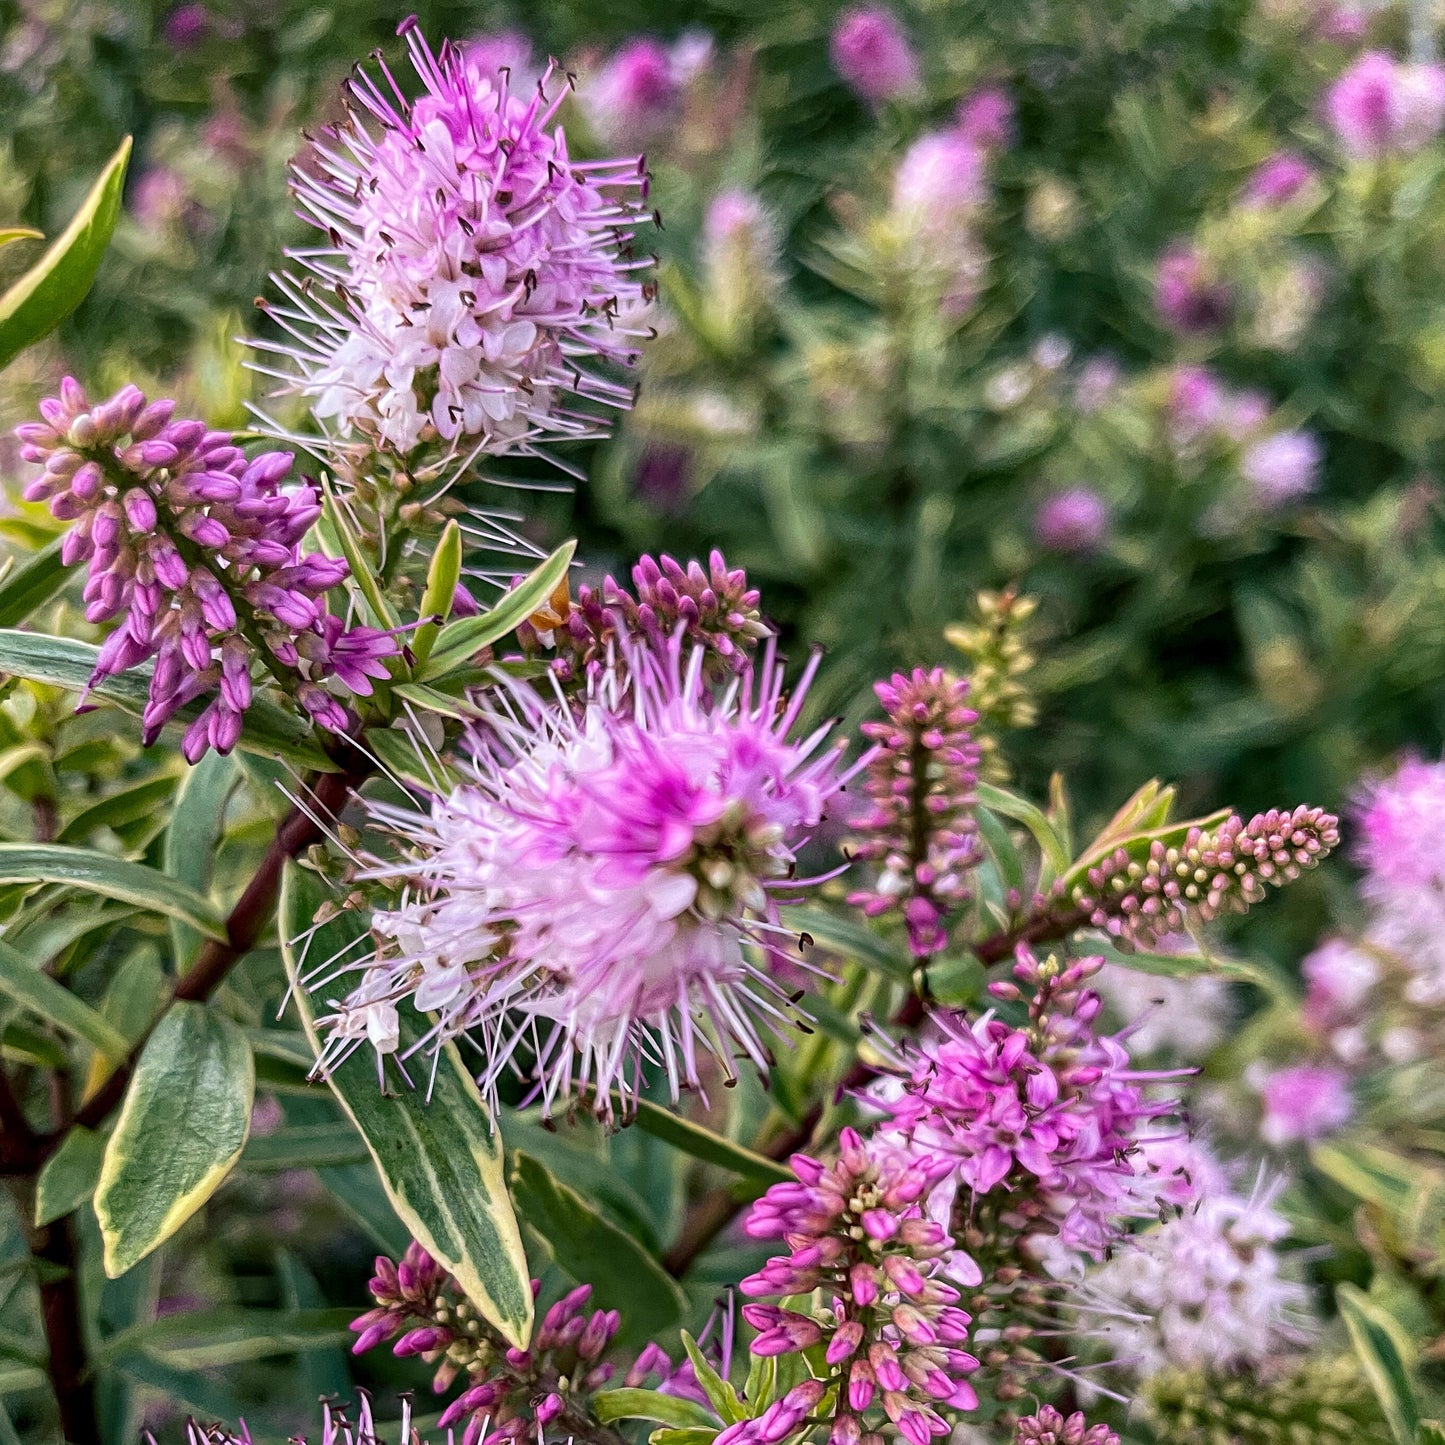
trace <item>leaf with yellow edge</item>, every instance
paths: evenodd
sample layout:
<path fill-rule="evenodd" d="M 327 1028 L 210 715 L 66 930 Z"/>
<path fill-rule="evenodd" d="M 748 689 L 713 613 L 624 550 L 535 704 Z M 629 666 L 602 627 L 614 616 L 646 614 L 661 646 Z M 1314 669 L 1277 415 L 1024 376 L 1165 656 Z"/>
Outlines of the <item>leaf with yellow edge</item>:
<path fill-rule="evenodd" d="M 198 1003 L 174 1003 L 148 1040 L 132 1076 L 115 1130 L 107 1144 L 94 1200 L 102 1235 L 104 1272 L 111 1278 L 118 1278 L 168 1238 L 208 1200 L 239 1158 L 249 1133 L 255 1078 L 251 1047 L 240 1028 L 222 1015 Z"/>
<path fill-rule="evenodd" d="M 364 1044 L 327 1074 L 327 1083 L 369 1149 L 389 1201 L 414 1238 L 451 1273 L 482 1316 L 521 1349 L 529 1342 L 534 1321 L 530 1273 L 506 1183 L 501 1137 L 492 1127 L 489 1112 L 454 1045 L 445 1045 L 430 1078 L 432 1059 L 424 1055 L 419 1087 L 382 1091 L 371 1048 Z M 314 1049 L 320 1047 L 309 997 L 299 982 L 308 958 L 317 963 L 357 956 L 351 947 L 367 934 L 367 920 L 345 911 L 316 928 L 312 921 L 327 895 L 315 875 L 289 864 L 283 882 L 279 923 L 287 968 L 304 1026 Z M 419 1038 L 421 1018 L 408 1006 L 401 1008 L 401 1051 Z"/>

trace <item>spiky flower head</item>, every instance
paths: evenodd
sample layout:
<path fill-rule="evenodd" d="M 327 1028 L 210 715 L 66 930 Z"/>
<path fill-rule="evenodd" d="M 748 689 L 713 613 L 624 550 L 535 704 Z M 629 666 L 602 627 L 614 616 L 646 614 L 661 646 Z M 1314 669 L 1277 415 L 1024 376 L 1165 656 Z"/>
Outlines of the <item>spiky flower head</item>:
<path fill-rule="evenodd" d="M 878 746 L 864 784 L 870 808 L 854 822 L 854 857 L 881 865 L 873 885 L 849 895 L 849 902 L 871 916 L 899 912 L 906 923 L 910 949 L 916 957 L 926 957 L 947 946 L 946 919 L 968 896 L 968 875 L 982 858 L 973 811 L 979 752 L 970 730 L 978 715 L 967 706 L 968 684 L 937 669 L 897 675 L 874 686 L 887 715 L 886 722 L 865 722 L 860 731 Z"/>
<path fill-rule="evenodd" d="M 507 67 L 489 68 L 485 53 L 446 43 L 434 52 L 412 18 L 401 27 L 422 92 L 410 99 L 382 59 L 379 79 L 360 68 L 346 84 L 349 120 L 317 138 L 309 161 L 293 168 L 293 186 L 303 214 L 330 243 L 290 253 L 306 275 L 276 278 L 287 303 L 271 309 L 295 344 L 256 343 L 285 357 L 282 384 L 306 397 L 319 421 L 333 425 L 338 442 L 357 439 L 407 455 L 426 443 L 460 459 L 533 450 L 546 439 L 597 435 L 605 429 L 596 410 L 628 405 L 630 389 L 592 368 L 597 361 L 631 364 L 646 326 L 642 261 L 631 253 L 647 184 L 640 160 L 575 161 L 555 117 L 569 87 L 549 69 L 535 85 L 514 83 Z M 596 405 L 578 410 L 574 397 Z"/>
<path fill-rule="evenodd" d="M 1232 814 L 1216 826 L 1192 824 L 1174 842 L 1154 837 L 1145 846 L 1119 847 L 1087 869 L 1086 877 L 1068 890 L 1069 898 L 1091 925 L 1105 929 L 1123 944 L 1147 948 L 1192 921 L 1207 922 L 1229 912 L 1242 912 L 1264 898 L 1269 886 L 1281 887 L 1320 862 L 1339 842 L 1338 818 L 1322 809 L 1301 805 L 1291 810 L 1272 809 L 1248 820 Z"/>
<path fill-rule="evenodd" d="M 390 1341 L 396 1357 L 418 1357 L 435 1368 L 433 1391 L 442 1395 L 461 1381 L 461 1390 L 444 1409 L 437 1426 L 446 1432 L 462 1426 L 459 1445 L 541 1445 L 542 1440 L 566 1436 L 578 1441 L 614 1439 L 597 1421 L 590 1398 L 612 1380 L 620 1365 L 613 1344 L 622 1319 L 616 1310 L 588 1310 L 592 1286 L 580 1285 L 548 1307 L 527 1349 L 510 1346 L 482 1319 L 456 1282 L 415 1242 L 398 1262 L 379 1255 L 370 1288 L 375 1305 L 352 1322 L 357 1355 Z M 654 1374 L 675 1394 L 696 1390 L 689 1365 L 676 1372 L 665 1353 L 651 1345 L 628 1368 L 624 1384 L 636 1388 Z"/>
<path fill-rule="evenodd" d="M 1066 1417 L 1051 1405 L 1043 1405 L 1037 1413 L 1020 1419 L 1015 1426 L 1014 1445 L 1119 1445 L 1119 1435 L 1105 1424 L 1089 1426 L 1083 1411 L 1075 1411 Z"/>
<path fill-rule="evenodd" d="M 1286 1181 L 1261 1177 L 1248 1196 L 1223 1187 L 1207 1192 L 1200 1201 L 1127 1241 L 1105 1262 L 1091 1269 L 1077 1292 L 1086 1331 L 1104 1334 L 1111 1358 L 1142 1379 L 1170 1368 L 1224 1372 L 1254 1368 L 1298 1350 L 1308 1337 L 1310 1294 L 1306 1287 L 1288 1276 L 1286 1259 L 1276 1247 L 1289 1233 L 1288 1223 L 1274 1206 Z"/>
<path fill-rule="evenodd" d="M 790 1160 L 797 1182 L 773 1185 L 753 1206 L 744 1227 L 753 1239 L 785 1239 L 789 1249 L 739 1285 L 746 1296 L 767 1298 L 823 1292 L 823 1309 L 811 1315 L 773 1305 L 746 1304 L 743 1317 L 760 1333 L 750 1346 L 754 1355 L 769 1356 L 822 1348 L 829 1378 L 808 1381 L 809 1395 L 781 1403 L 780 1418 L 741 1422 L 717 1437 L 722 1445 L 775 1445 L 837 1384 L 828 1445 L 855 1445 L 878 1438 L 869 1425 L 880 1410 L 910 1445 L 922 1445 L 950 1430 L 939 1409 L 973 1409 L 979 1401 L 967 1378 L 979 1362 L 964 1350 L 971 1317 L 956 1306 L 961 1294 L 945 1277 L 949 1272 L 963 1285 L 976 1285 L 982 1276 L 924 1207 L 930 1193 L 950 1169 L 949 1160 L 906 1149 L 876 1134 L 867 1139 L 847 1128 L 839 1135 L 839 1156 L 830 1165 L 799 1153 Z"/>
<path fill-rule="evenodd" d="M 349 574 L 346 562 L 299 550 L 301 539 L 321 513 L 319 495 L 310 482 L 284 489 L 294 461 L 290 453 L 268 451 L 248 461 L 232 435 L 174 415 L 174 401 L 148 402 L 133 384 L 93 407 L 77 382 L 66 377 L 58 394 L 39 403 L 43 420 L 16 428 L 23 458 L 46 468 L 25 490 L 26 500 L 48 502 L 54 517 L 73 524 L 62 544 L 62 561 L 88 564 L 84 595 L 88 622 L 124 619 L 102 644 L 88 687 L 153 659 L 142 738 L 149 746 L 181 707 L 200 698 L 209 699 L 185 732 L 181 751 L 194 763 L 210 748 L 225 754 L 236 745 L 252 695 L 252 668 L 262 664 L 319 724 L 339 732 L 349 723 L 345 707 L 320 684 L 333 677 L 361 696 L 389 674 L 384 659 L 397 651 L 394 638 L 369 628 L 347 628 L 327 609 L 326 594 Z"/>
<path fill-rule="evenodd" d="M 368 1035 L 383 1053 L 397 1048 L 396 1006 L 404 1000 L 435 1015 L 431 1041 L 471 1032 L 485 1062 L 481 1083 L 489 1091 L 510 1067 L 535 1079 L 545 1111 L 580 1094 L 606 1115 L 616 1088 L 628 1099 L 641 1086 L 645 1062 L 659 1064 L 672 1091 L 701 1085 L 700 1057 L 711 1052 L 727 1072 L 734 1047 L 762 1068 L 769 1058 L 761 1032 L 787 1023 L 789 999 L 772 976 L 772 954 L 791 935 L 779 922 L 777 902 L 803 885 L 793 877 L 797 852 L 845 780 L 825 725 L 799 741 L 791 738 L 817 659 L 812 660 L 790 698 L 774 650 L 718 688 L 704 678 L 704 652 L 675 638 L 659 650 L 634 641 L 620 645 L 621 666 L 598 675 L 579 709 L 518 682 L 503 683 L 485 716 L 465 782 L 434 800 L 429 816 L 378 805 L 376 821 L 393 829 L 409 856 L 378 862 L 363 876 L 404 886 L 398 905 L 373 917 L 377 956 L 362 963 L 362 980 L 322 1023 L 331 1036 L 323 1064 Z"/>
<path fill-rule="evenodd" d="M 966 1192 L 959 1204 L 966 1214 L 982 1198 L 998 1193 L 1001 1204 L 1017 1213 L 1021 1241 L 1034 1232 L 1057 1240 L 1067 1249 L 1101 1257 L 1140 1211 L 1142 1191 L 1135 1157 L 1150 1121 L 1177 1112 L 1177 1104 L 1148 1098 L 1145 1087 L 1155 1079 L 1172 1077 L 1133 1069 L 1122 1036 L 1101 1036 L 1094 1027 L 1103 1003 L 1085 983 L 1104 963 L 1098 958 L 1062 964 L 1052 958 L 1041 962 L 1022 949 L 1014 975 L 1031 992 L 1028 1023 L 1018 1028 L 989 1013 L 970 1023 L 959 1015 L 935 1014 L 936 1037 L 903 1048 L 895 1068 L 903 1087 L 895 1096 L 886 1091 L 876 1102 L 890 1115 L 890 1127 L 917 1148 L 951 1160 L 953 1176 Z M 994 995 L 1013 1002 L 1024 996 L 1017 983 L 992 984 Z"/>
<path fill-rule="evenodd" d="M 328 1401 L 322 1403 L 323 1428 L 318 1445 L 385 1445 L 385 1438 L 393 1432 L 375 1423 L 370 1396 L 359 1390 L 354 1415 L 350 1407 Z M 191 1418 L 186 1425 L 186 1445 L 253 1445 L 253 1438 L 243 1421 L 235 1431 L 217 1423 L 203 1424 Z M 403 1395 L 400 1405 L 400 1417 L 395 1434 L 397 1445 L 427 1445 L 413 1430 L 411 1401 Z M 293 1445 L 308 1445 L 305 1437 L 295 1436 Z M 155 1445 L 154 1437 L 148 1436 L 149 1445 Z"/>

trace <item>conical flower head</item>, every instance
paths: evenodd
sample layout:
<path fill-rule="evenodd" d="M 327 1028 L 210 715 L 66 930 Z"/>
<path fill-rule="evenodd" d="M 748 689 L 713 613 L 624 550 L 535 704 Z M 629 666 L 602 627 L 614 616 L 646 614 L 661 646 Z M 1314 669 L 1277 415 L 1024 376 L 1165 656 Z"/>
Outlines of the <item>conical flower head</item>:
<path fill-rule="evenodd" d="M 640 158 L 579 163 L 570 157 L 564 132 L 552 123 L 569 87 L 549 69 L 535 86 L 513 87 L 508 67 L 492 68 L 485 53 L 444 44 L 434 52 L 412 20 L 401 27 L 423 93 L 410 100 L 383 61 L 379 79 L 360 69 L 347 85 L 350 121 L 317 139 L 311 164 L 294 168 L 294 188 L 303 213 L 328 237 L 329 247 L 291 253 L 310 276 L 276 278 L 288 302 L 272 311 L 297 344 L 258 343 L 290 360 L 281 379 L 308 399 L 318 420 L 333 425 L 339 441 L 357 437 L 406 454 L 429 442 L 468 456 L 531 450 L 540 439 L 601 434 L 596 408 L 628 405 L 630 389 L 587 369 L 597 358 L 630 365 L 645 327 L 645 288 L 631 246 L 647 184 Z M 574 409 L 575 396 L 596 404 L 589 410 Z"/>
<path fill-rule="evenodd" d="M 437 1015 L 433 1039 L 471 1031 L 485 1058 L 484 1089 L 515 1065 L 536 1081 L 545 1109 L 583 1092 L 603 1114 L 611 1111 L 610 1091 L 635 1092 L 646 1060 L 659 1064 L 674 1089 L 700 1085 L 699 1054 L 712 1051 L 723 1064 L 736 1048 L 762 1067 L 768 1061 L 761 1031 L 787 1020 L 788 997 L 771 976 L 773 949 L 791 937 L 778 921 L 777 898 L 796 890 L 796 853 L 844 781 L 823 727 L 802 740 L 790 739 L 813 666 L 789 699 L 773 650 L 719 690 L 704 677 L 704 651 L 675 641 L 661 648 L 621 643 L 622 666 L 600 673 L 576 710 L 520 683 L 500 687 L 466 782 L 434 802 L 430 817 L 384 809 L 379 816 L 410 841 L 412 857 L 372 868 L 370 877 L 405 880 L 409 893 L 399 907 L 374 917 L 378 955 L 329 1019 L 332 1057 L 366 1035 L 384 1051 L 396 1047 L 395 1005 L 404 998 Z"/>

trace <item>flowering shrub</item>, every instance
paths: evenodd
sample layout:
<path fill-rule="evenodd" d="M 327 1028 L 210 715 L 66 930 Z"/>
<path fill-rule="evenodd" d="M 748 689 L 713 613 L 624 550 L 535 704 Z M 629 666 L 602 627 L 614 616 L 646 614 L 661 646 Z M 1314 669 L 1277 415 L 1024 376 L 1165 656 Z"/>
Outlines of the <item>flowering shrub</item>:
<path fill-rule="evenodd" d="M 1379 254 L 1432 206 L 1445 74 L 1337 9 L 1253 11 L 1200 73 L 1143 96 L 1223 13 L 1133 6 L 1107 17 L 1005 15 L 967 48 L 963 2 L 929 12 L 864 5 L 796 17 L 798 33 L 636 35 L 545 62 L 520 32 L 444 38 L 410 18 L 351 75 L 288 169 L 303 232 L 233 209 L 231 238 L 152 135 L 126 201 L 129 140 L 0 299 L 11 555 L 0 578 L 0 1298 L 0 1438 L 252 1445 L 263 1441 L 778 1445 L 1439 1441 L 1441 1167 L 1442 763 L 1386 754 L 1432 707 L 1418 661 L 1435 608 L 1427 499 L 1398 485 L 1429 458 L 1434 414 L 1412 370 L 1429 351 L 1433 253 Z M 121 318 L 105 305 L 146 229 L 247 263 L 260 304 L 243 350 L 202 338 L 170 401 L 149 401 L 166 330 L 144 285 Z M 157 27 L 179 77 L 275 42 L 317 62 L 329 13 L 285 30 L 185 4 Z M 64 31 L 28 10 L 0 52 L 4 83 L 58 109 L 96 18 Z M 1293 973 L 1220 921 L 1259 913 L 1306 874 L 1336 920 Z M 1302 657 L 1368 657 L 1350 688 L 1399 683 L 1398 709 L 1336 748 Z M 1085 230 L 1083 189 L 1133 167 L 1150 204 L 1146 263 Z M 292 124 L 229 99 L 208 114 L 203 145 L 242 174 Z M 1189 788 L 1290 778 L 1262 812 L 1199 811 L 1147 772 L 1177 761 Z M 1298 357 L 1377 324 L 1387 289 L 1401 326 L 1333 390 Z M 1152 658 L 1193 626 L 1240 646 L 1165 678 Z M 1097 705 L 1114 746 L 1072 783 L 1079 738 L 1060 722 Z M 1397 586 L 1414 600 L 1336 650 L 1343 613 Z M 1351 777 L 1349 887 L 1332 800 Z M 556 544 L 571 483 L 581 539 Z M 1271 766 L 1288 733 L 1314 764 Z M 614 566 L 622 541 L 668 544 Z M 1368 483 L 1343 470 L 1369 444 Z M 224 274 L 186 283 L 220 300 Z"/>

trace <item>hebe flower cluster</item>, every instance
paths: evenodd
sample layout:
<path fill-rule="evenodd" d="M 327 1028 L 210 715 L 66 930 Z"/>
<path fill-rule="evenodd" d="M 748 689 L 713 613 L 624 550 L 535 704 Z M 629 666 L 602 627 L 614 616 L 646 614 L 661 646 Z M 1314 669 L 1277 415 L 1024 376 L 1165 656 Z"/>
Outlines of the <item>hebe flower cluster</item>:
<path fill-rule="evenodd" d="M 1162 320 L 1176 332 L 1192 334 L 1217 330 L 1228 324 L 1233 308 L 1232 296 L 1228 286 L 1214 277 L 1203 254 L 1193 244 L 1179 243 L 1167 249 L 1158 262 L 1154 290 L 1155 306 Z"/>
<path fill-rule="evenodd" d="M 458 1445 L 499 1445 L 526 1440 L 540 1445 L 547 1433 L 585 1439 L 598 1432 L 589 1397 L 612 1380 L 618 1366 L 607 1357 L 621 1322 L 617 1311 L 587 1310 L 592 1286 L 580 1285 L 548 1308 L 528 1349 L 508 1345 L 481 1318 L 453 1279 L 415 1242 L 399 1263 L 379 1256 L 370 1289 L 376 1304 L 350 1326 L 359 1337 L 352 1349 L 358 1355 L 390 1340 L 398 1357 L 418 1356 L 437 1367 L 433 1388 L 441 1394 L 462 1378 L 465 1387 L 443 1412 L 437 1427 L 446 1431 L 465 1422 Z M 675 1392 L 689 1392 L 690 1368 L 675 1373 L 665 1353 L 651 1345 L 626 1373 L 626 1385 L 639 1386 L 654 1373 Z"/>
<path fill-rule="evenodd" d="M 776 1355 L 823 1347 L 830 1377 L 805 1381 L 756 1419 L 737 1423 L 718 1436 L 718 1445 L 777 1445 L 837 1386 L 828 1445 L 879 1445 L 881 1437 L 869 1428 L 869 1413 L 880 1409 L 910 1445 L 922 1445 L 950 1430 L 939 1409 L 975 1409 L 978 1398 L 966 1378 L 979 1364 L 965 1349 L 971 1317 L 956 1306 L 961 1294 L 943 1277 L 946 1265 L 966 1286 L 979 1283 L 979 1272 L 938 1223 L 924 1214 L 923 1202 L 950 1168 L 948 1160 L 902 1149 L 876 1135 L 866 1140 L 850 1128 L 839 1136 L 839 1157 L 829 1165 L 801 1154 L 790 1160 L 798 1182 L 774 1185 L 754 1205 L 744 1227 L 753 1239 L 784 1238 L 790 1250 L 741 1283 L 742 1293 L 757 1298 L 824 1292 L 824 1310 L 816 1316 L 765 1304 L 744 1305 L 744 1318 L 760 1332 L 750 1348 L 758 1356 Z"/>
<path fill-rule="evenodd" d="M 989 1013 L 970 1025 L 959 1016 L 934 1015 L 939 1037 L 903 1049 L 896 1071 L 902 1078 L 901 1092 L 874 1100 L 890 1117 L 889 1127 L 913 1147 L 949 1161 L 954 1178 L 970 1193 L 958 1204 L 966 1216 L 975 1202 L 1000 1190 L 1024 1243 L 1031 1234 L 1054 1237 L 1067 1249 L 1101 1257 L 1139 1211 L 1140 1181 L 1135 1165 L 1142 1131 L 1151 1121 L 1177 1111 L 1177 1105 L 1146 1098 L 1145 1084 L 1169 1076 L 1133 1070 L 1121 1036 L 1099 1036 L 1093 1028 L 1103 1006 L 1097 993 L 1083 986 L 1104 964 L 1099 957 L 1062 965 L 1052 957 L 1042 963 L 1021 947 L 1014 975 L 1031 992 L 1026 1026 L 1015 1027 Z M 1024 996 L 1016 983 L 991 984 L 993 995 L 1011 1002 Z"/>
<path fill-rule="evenodd" d="M 1119 1435 L 1105 1424 L 1089 1426 L 1083 1412 L 1077 1411 L 1065 1417 L 1052 1405 L 1043 1405 L 1037 1413 L 1020 1419 L 1015 1426 L 1014 1445 L 1119 1445 Z"/>
<path fill-rule="evenodd" d="M 406 881 L 410 897 L 372 922 L 382 947 L 358 986 L 322 1024 L 332 1032 L 328 1060 L 367 1036 L 384 1052 L 397 1048 L 396 1004 L 405 998 L 438 1016 L 431 1037 L 444 1039 L 471 1029 L 486 1061 L 481 1083 L 489 1090 L 510 1066 L 535 1076 L 545 1111 L 581 1092 L 600 1113 L 611 1113 L 614 1087 L 629 1095 L 639 1087 L 644 1059 L 659 1062 L 672 1090 L 700 1086 L 699 1055 L 711 1052 L 729 1073 L 734 1045 L 761 1068 L 768 1060 L 758 1027 L 785 1023 L 790 1000 L 770 974 L 771 951 L 788 932 L 778 922 L 776 900 L 803 886 L 793 875 L 797 850 L 844 782 L 826 724 L 801 741 L 790 741 L 817 658 L 789 699 L 774 651 L 717 689 L 703 677 L 704 651 L 673 637 L 660 651 L 632 641 L 619 644 L 621 666 L 595 678 L 579 710 L 518 682 L 504 686 L 485 724 L 468 782 L 435 801 L 430 817 L 378 807 L 378 818 L 411 843 L 414 857 L 380 863 L 365 876 Z"/>
<path fill-rule="evenodd" d="M 43 421 L 17 427 L 23 457 L 46 468 L 24 491 L 27 501 L 47 501 L 54 517 L 74 524 L 61 546 L 65 563 L 87 562 L 86 617 L 94 623 L 125 617 L 102 645 L 89 686 L 154 658 L 142 739 L 149 746 L 180 707 L 205 695 L 211 700 L 186 731 L 181 750 L 194 763 L 210 746 L 223 754 L 235 747 L 252 694 L 251 668 L 258 660 L 282 677 L 289 692 L 319 724 L 337 732 L 348 726 L 345 707 L 319 684 L 332 676 L 360 695 L 372 693 L 371 679 L 388 676 L 383 659 L 397 651 L 392 637 L 368 628 L 348 628 L 327 610 L 325 594 L 349 574 L 346 562 L 299 552 L 299 541 L 321 513 L 314 485 L 281 490 L 294 460 L 289 453 L 267 452 L 248 462 L 230 433 L 208 430 L 201 421 L 176 419 L 172 401 L 150 403 L 134 385 L 93 407 L 76 381 L 66 377 L 58 395 L 39 404 Z"/>
<path fill-rule="evenodd" d="M 401 27 L 425 93 L 409 102 L 383 62 L 383 84 L 360 70 L 348 84 L 351 121 L 315 142 L 313 167 L 295 169 L 294 188 L 304 213 L 330 240 L 330 249 L 292 252 L 311 279 L 276 278 L 289 303 L 273 312 L 298 340 L 296 345 L 257 344 L 285 355 L 299 374 L 281 378 L 310 399 L 317 418 L 403 453 L 437 440 L 473 455 L 529 450 L 540 437 L 598 435 L 598 418 L 571 408 L 569 393 L 612 408 L 630 403 L 629 388 L 582 369 L 593 357 L 631 364 L 644 324 L 645 290 L 635 273 L 649 262 L 631 254 L 647 182 L 639 160 L 575 162 L 560 128 L 549 129 L 568 90 L 559 83 L 549 98 L 550 69 L 533 91 L 513 92 L 506 69 L 486 69 L 486 55 L 446 44 L 434 53 L 411 20 Z"/>
<path fill-rule="evenodd" d="M 924 958 L 947 946 L 946 918 L 968 897 L 968 873 L 982 858 L 973 811 L 980 751 L 970 729 L 979 717 L 967 706 L 968 684 L 938 669 L 920 670 L 875 684 L 875 691 L 888 716 L 886 722 L 864 722 L 861 732 L 878 746 L 863 786 L 872 807 L 853 823 L 856 858 L 880 864 L 879 876 L 871 887 L 851 893 L 849 902 L 874 918 L 897 910 L 906 923 L 911 951 Z"/>
<path fill-rule="evenodd" d="M 1283 1181 L 1260 1181 L 1247 1198 L 1223 1187 L 1139 1235 L 1088 1274 L 1078 1296 L 1086 1309 L 1085 1330 L 1103 1329 L 1112 1357 L 1143 1378 L 1170 1367 L 1227 1371 L 1256 1367 L 1305 1340 L 1309 1291 L 1286 1276 L 1276 1246 L 1290 1231 L 1286 1221 L 1273 1206 L 1283 1188 Z M 1096 1326 L 1098 1311 L 1115 1316 L 1104 1327 Z"/>
<path fill-rule="evenodd" d="M 1147 948 L 1166 935 L 1181 930 L 1190 919 L 1207 922 L 1227 912 L 1242 912 L 1265 896 L 1268 886 L 1281 887 L 1320 862 L 1339 841 L 1338 819 L 1322 809 L 1299 806 L 1292 810 L 1272 809 L 1247 821 L 1233 814 L 1216 828 L 1190 827 L 1178 843 L 1151 840 L 1145 857 L 1136 857 L 1122 846 L 1087 870 L 1086 881 L 1074 887 L 1069 897 L 1092 926 L 1103 928 L 1123 944 Z"/>
<path fill-rule="evenodd" d="M 685 567 L 665 554 L 658 561 L 645 554 L 631 570 L 635 596 L 608 575 L 600 587 L 580 586 L 576 600 L 569 599 L 564 585 L 543 611 L 517 630 L 524 649 L 530 655 L 552 655 L 551 670 L 564 683 L 583 682 L 616 663 L 620 640 L 642 640 L 655 649 L 664 649 L 672 638 L 680 636 L 686 646 L 703 648 L 706 672 L 711 678 L 745 671 L 759 640 L 771 634 L 759 611 L 760 592 L 749 586 L 744 569 L 729 568 L 721 552 L 714 549 L 705 570 L 694 558 Z"/>

